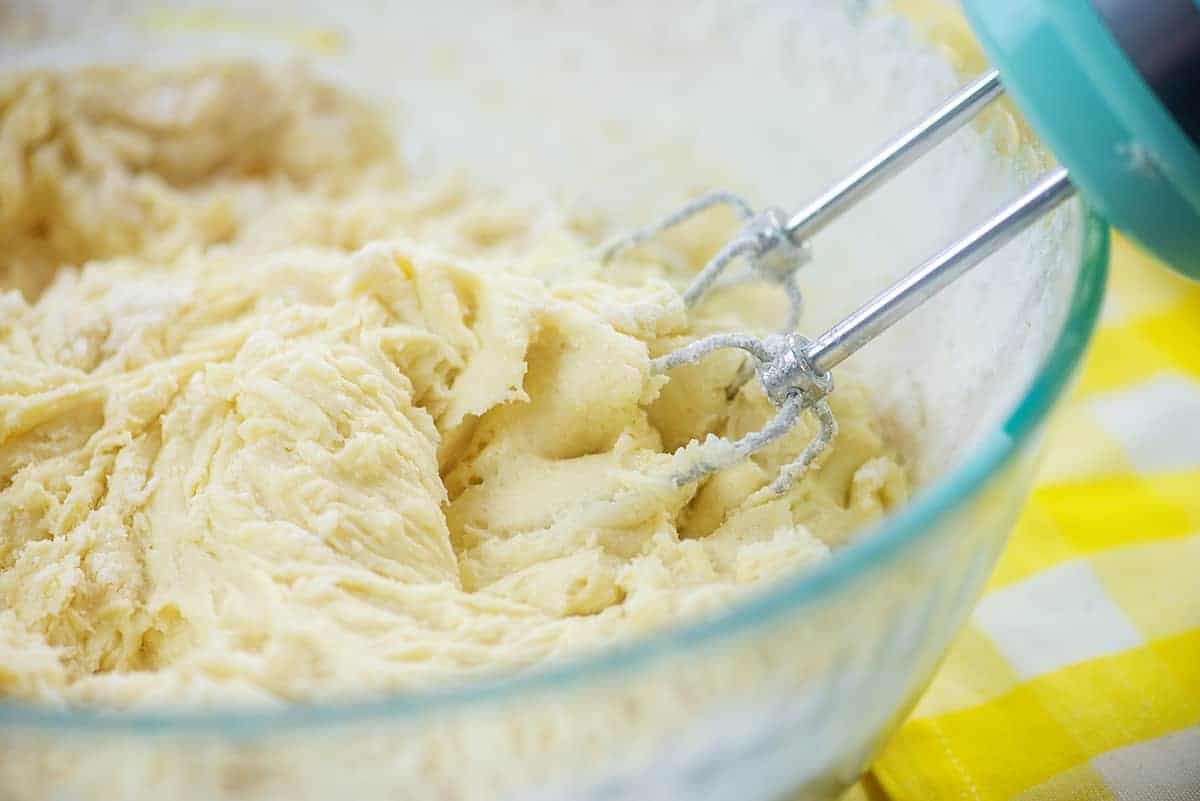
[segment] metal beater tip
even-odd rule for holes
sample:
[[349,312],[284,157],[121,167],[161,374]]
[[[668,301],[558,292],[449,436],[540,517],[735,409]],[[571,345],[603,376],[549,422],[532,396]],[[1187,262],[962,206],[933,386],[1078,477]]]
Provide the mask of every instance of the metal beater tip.
[[819,423],[817,434],[797,457],[783,467],[768,490],[776,495],[785,492],[829,446],[837,433],[837,425],[825,398],[833,388],[832,375],[816,371],[805,354],[810,342],[798,334],[780,334],[763,339],[740,333],[721,333],[701,339],[653,361],[651,371],[662,373],[686,363],[694,363],[717,350],[739,349],[749,354],[756,362],[756,374],[768,398],[778,411],[773,419],[760,430],[746,435],[731,444],[717,437],[717,444],[705,442],[698,446],[691,462],[672,478],[676,486],[683,486],[744,460],[784,436],[793,428],[804,411],[811,410]]

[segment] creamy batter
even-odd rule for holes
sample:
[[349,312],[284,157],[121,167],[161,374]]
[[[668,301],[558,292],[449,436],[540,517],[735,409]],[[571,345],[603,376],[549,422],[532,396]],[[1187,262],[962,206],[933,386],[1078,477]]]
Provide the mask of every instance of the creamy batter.
[[[712,609],[751,587],[811,564],[907,496],[906,477],[863,389],[844,377],[831,400],[841,431],[829,455],[784,497],[756,495],[813,435],[810,421],[756,457],[697,486],[670,485],[674,450],[711,434],[733,437],[761,427],[773,411],[753,382],[728,400],[741,357],[723,353],[663,378],[649,373],[650,359],[715,330],[763,330],[770,290],[742,289],[688,313],[677,294],[705,254],[695,245],[601,266],[593,257],[598,225],[549,207],[519,205],[453,177],[437,180],[408,176],[384,127],[368,107],[296,70],[270,71],[238,63],[172,71],[104,69],[10,77],[0,83],[0,303],[0,694],[26,699],[115,705],[300,699],[420,686],[575,653]],[[718,226],[690,240],[711,245],[724,231]]]

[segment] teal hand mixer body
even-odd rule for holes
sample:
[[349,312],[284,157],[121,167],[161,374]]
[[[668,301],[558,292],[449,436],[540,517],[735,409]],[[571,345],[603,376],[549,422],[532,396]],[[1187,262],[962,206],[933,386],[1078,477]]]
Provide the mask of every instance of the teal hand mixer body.
[[[764,339],[737,333],[712,335],[654,361],[654,370],[664,372],[723,348],[743,349],[751,357],[740,383],[756,376],[778,413],[763,429],[732,443],[711,439],[682,459],[672,480],[682,486],[743,459],[788,432],[803,413],[813,413],[819,425],[814,439],[765,491],[784,492],[825,449],[836,434],[836,422],[825,400],[833,385],[829,370],[1078,192],[1114,224],[1181,273],[1200,280],[1200,0],[962,0],[973,29],[996,68],[967,85],[918,124],[793,215],[774,208],[756,214],[743,199],[722,191],[703,196],[654,224],[619,239],[604,250],[606,258],[645,241],[711,206],[729,205],[746,220],[740,232],[711,259],[683,295],[690,307],[720,282],[727,266],[743,260],[753,276],[778,283],[787,293],[792,313],[783,333]],[[948,246],[815,339],[794,334],[801,301],[792,276],[808,259],[808,240],[864,196],[954,133],[1007,91],[1062,164],[956,243]]]

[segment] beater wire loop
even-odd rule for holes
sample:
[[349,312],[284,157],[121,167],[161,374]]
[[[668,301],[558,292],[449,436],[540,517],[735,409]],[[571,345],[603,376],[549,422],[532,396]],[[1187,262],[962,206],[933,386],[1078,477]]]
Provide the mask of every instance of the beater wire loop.
[[838,431],[837,424],[826,398],[813,403],[808,407],[818,420],[818,432],[797,458],[782,467],[774,482],[769,486],[769,491],[774,494],[783,494],[795,483],[830,446]]
[[786,434],[794,427],[804,407],[802,398],[797,395],[782,406],[774,418],[758,431],[747,434],[731,444],[730,448],[713,457],[707,458],[702,457],[683,471],[672,477],[676,486],[682,486],[699,480],[719,470],[739,463]]
[[672,478],[677,486],[686,485],[743,460],[782,437],[793,428],[804,411],[811,410],[818,422],[817,434],[796,459],[784,466],[769,488],[770,493],[785,493],[829,446],[837,432],[836,422],[825,398],[832,389],[832,376],[815,370],[805,353],[810,341],[797,334],[776,335],[763,339],[740,333],[719,333],[700,339],[651,362],[651,371],[660,374],[684,364],[695,363],[718,350],[737,349],[748,353],[757,365],[755,372],[769,400],[777,409],[776,416],[760,430],[745,435],[722,450],[711,449],[707,456],[702,452],[695,462]]
[[[810,250],[806,243],[796,243],[788,232],[786,214],[780,209],[770,208],[756,214],[747,202],[735,194],[718,191],[701,196],[656,222],[614,240],[600,250],[600,260],[605,261],[647,242],[696,215],[720,205],[730,206],[743,219],[743,225],[736,236],[719,250],[696,276],[683,294],[685,305],[691,309],[714,288],[725,288],[757,279],[777,284],[787,297],[789,311],[783,331],[794,331],[802,312],[802,295],[795,283],[796,272],[811,260]],[[727,281],[719,282],[729,265],[742,258],[749,266],[748,274]]]
[[753,208],[743,199],[734,193],[723,191],[713,191],[694,199],[654,223],[619,237],[603,247],[600,252],[600,261],[607,262],[617,255],[646,243],[669,229],[706,210],[721,205],[729,206],[744,220],[748,220],[754,216]]

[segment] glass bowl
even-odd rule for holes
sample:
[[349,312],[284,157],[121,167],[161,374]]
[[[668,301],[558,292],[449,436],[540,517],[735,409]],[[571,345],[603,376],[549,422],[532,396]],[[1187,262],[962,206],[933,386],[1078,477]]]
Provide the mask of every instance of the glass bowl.
[[[141,799],[729,799],[832,798],[854,781],[924,688],[978,595],[1030,488],[1046,418],[1069,385],[1100,311],[1107,264],[1107,226],[1078,203],[1069,205],[851,361],[875,391],[921,486],[912,503],[844,546],[817,569],[779,581],[723,611],[598,653],[443,690],[342,703],[260,709],[85,711],[0,703],[0,797],[16,801]],[[277,60],[306,56],[319,71],[401,109],[415,165],[447,160],[486,180],[556,187],[568,198],[631,224],[669,207],[698,185],[723,185],[772,202],[799,203],[957,84],[959,68],[978,61],[943,4],[857,2],[594,4],[513,3],[502,8],[459,0],[416,11],[364,1],[349,3],[138,4],[44,4],[12,12],[29,20],[0,51],[3,68],[98,61],[172,61],[217,53]],[[811,328],[827,324],[1030,181],[1048,161],[1010,110],[999,107],[819,238],[816,263],[805,276]]]

